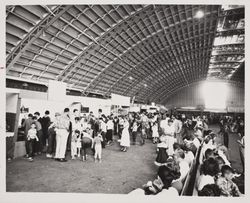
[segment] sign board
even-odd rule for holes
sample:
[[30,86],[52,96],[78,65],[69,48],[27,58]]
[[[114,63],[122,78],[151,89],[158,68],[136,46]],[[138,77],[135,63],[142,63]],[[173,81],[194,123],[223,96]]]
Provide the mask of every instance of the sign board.
[[113,105],[126,106],[130,106],[130,97],[122,96],[123,95],[113,94],[112,92],[111,97],[111,104]]
[[66,86],[67,84],[63,82],[51,80],[49,80],[48,89],[48,100],[53,101],[64,101],[66,96]]

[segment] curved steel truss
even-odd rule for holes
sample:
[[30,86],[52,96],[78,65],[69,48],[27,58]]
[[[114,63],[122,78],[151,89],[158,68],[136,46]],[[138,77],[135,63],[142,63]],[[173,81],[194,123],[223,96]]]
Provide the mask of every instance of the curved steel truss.
[[[196,81],[202,80],[208,77],[214,77],[218,72],[222,72],[218,77],[222,79],[229,79],[233,72],[244,59],[244,46],[240,43],[216,45],[214,40],[219,37],[244,34],[244,28],[235,26],[232,30],[228,22],[240,23],[244,17],[244,8],[237,8],[225,11],[220,5],[65,5],[49,6],[32,5],[26,6],[22,5],[6,6],[6,60],[7,74],[15,77],[44,82],[51,80],[58,80],[68,83],[70,87],[80,89],[84,95],[91,93],[96,93],[107,96],[113,93],[134,97],[139,101],[153,101],[161,104],[175,91]],[[194,16],[199,9],[204,12],[204,18],[198,19]],[[233,58],[229,64],[228,57]]]

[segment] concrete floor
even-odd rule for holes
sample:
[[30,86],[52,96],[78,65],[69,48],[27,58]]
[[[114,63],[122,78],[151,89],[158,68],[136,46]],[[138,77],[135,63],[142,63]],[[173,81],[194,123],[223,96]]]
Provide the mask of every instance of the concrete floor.
[[[83,162],[79,160],[70,160],[70,156],[66,157],[69,161],[65,163],[57,162],[52,159],[46,159],[44,155],[35,157],[34,162],[28,162],[27,159],[21,158],[16,159],[6,165],[6,192],[60,192],[83,193],[103,193],[126,194],[136,188],[140,187],[149,180],[153,180],[156,176],[157,167],[153,163],[156,157],[156,147],[151,141],[147,140],[145,146],[132,145],[126,153],[120,151],[119,143],[115,142],[115,144],[104,149],[103,152],[103,163],[94,163],[92,156],[89,156],[87,161]],[[231,133],[229,137],[229,150],[232,167],[242,172],[242,168],[237,141],[238,135]],[[218,126],[211,126],[210,128],[216,132],[218,131]]]
[[67,156],[68,162],[63,163],[48,159],[43,155],[35,157],[34,162],[28,162],[28,160],[23,158],[19,158],[7,164],[6,171],[7,180],[6,181],[7,186],[6,190],[12,192],[53,192],[106,193],[126,194],[136,188],[140,187],[148,181],[154,179],[156,174],[157,169],[153,163],[156,157],[156,146],[151,143],[148,139],[144,146],[132,145],[127,152],[121,152],[117,142],[112,146],[106,147],[103,151],[103,159],[102,163],[94,163],[92,156],[88,156],[88,160],[85,162],[78,160],[71,160]]

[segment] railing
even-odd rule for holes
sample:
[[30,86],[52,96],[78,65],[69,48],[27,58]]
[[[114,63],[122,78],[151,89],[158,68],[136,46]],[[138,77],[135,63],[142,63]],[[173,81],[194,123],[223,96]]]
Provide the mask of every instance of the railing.
[[180,196],[191,196],[193,195],[193,191],[195,187],[195,182],[197,174],[199,164],[199,160],[201,151],[201,145],[197,150],[195,156],[195,157],[192,163],[189,171],[184,182],[184,184],[182,190],[180,194]]

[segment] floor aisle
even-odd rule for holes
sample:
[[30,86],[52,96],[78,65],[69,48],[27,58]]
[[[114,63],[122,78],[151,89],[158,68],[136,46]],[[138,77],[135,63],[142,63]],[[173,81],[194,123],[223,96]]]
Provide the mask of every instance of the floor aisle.
[[[97,192],[102,193],[113,193],[126,194],[136,188],[140,187],[149,180],[153,180],[157,170],[153,163],[156,156],[155,150],[156,146],[151,143],[151,141],[147,140],[145,146],[133,146],[125,153],[119,151],[119,145],[117,142],[113,145],[103,150],[103,163],[93,163],[93,156],[89,156],[87,161],[83,162],[79,160],[70,160],[70,157],[68,156],[69,161],[65,163],[61,163],[50,159],[46,159],[44,155],[36,157],[32,164],[23,158],[16,159],[6,165],[7,177],[6,178],[7,191],[14,192],[18,191],[23,192],[72,192],[93,193]],[[233,168],[242,171],[242,168],[237,141],[238,135],[234,133],[230,133],[229,138],[229,149],[230,159]],[[219,130],[218,126],[209,126],[215,133]]]
[[148,139],[144,146],[133,146],[125,153],[119,151],[118,143],[103,150],[103,163],[94,163],[93,158],[89,156],[87,161],[83,162],[79,160],[70,160],[65,163],[56,162],[55,160],[46,159],[44,155],[35,158],[32,164],[23,158],[19,158],[10,163],[7,163],[7,191],[16,192],[14,191],[31,192],[74,192],[93,193],[97,192],[102,193],[113,193],[126,194],[136,188],[140,187],[148,181],[155,178],[156,168],[153,163],[156,155],[155,146]]

